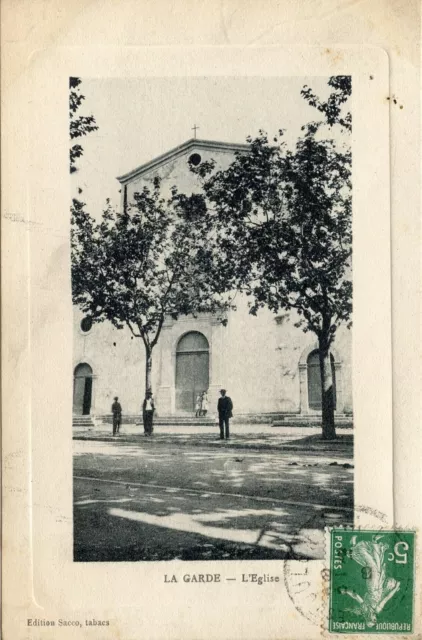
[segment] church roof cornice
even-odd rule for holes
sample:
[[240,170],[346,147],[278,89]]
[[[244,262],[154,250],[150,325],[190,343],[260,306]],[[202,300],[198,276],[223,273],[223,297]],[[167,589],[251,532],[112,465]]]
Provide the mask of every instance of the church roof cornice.
[[118,177],[117,180],[124,185],[129,183],[135,178],[139,177],[169,162],[183,155],[191,149],[204,149],[212,151],[235,152],[247,151],[249,148],[249,144],[229,143],[221,142],[217,141],[203,140],[193,138],[172,149],[148,162],[143,164],[131,171]]

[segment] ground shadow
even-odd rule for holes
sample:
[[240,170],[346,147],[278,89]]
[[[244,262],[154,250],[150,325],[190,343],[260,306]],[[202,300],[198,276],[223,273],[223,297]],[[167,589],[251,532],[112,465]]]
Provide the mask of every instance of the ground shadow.
[[74,561],[126,561],[247,559],[310,559],[324,557],[324,525],[336,522],[352,525],[352,512],[308,507],[305,512],[301,507],[268,502],[262,503],[244,498],[230,499],[230,503],[222,501],[220,496],[207,493],[196,493],[177,489],[151,490],[118,484],[113,485],[92,481],[74,480]]

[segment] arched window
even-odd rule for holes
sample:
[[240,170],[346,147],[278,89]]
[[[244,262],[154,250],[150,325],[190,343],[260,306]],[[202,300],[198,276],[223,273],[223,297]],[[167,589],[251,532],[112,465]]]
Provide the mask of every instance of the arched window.
[[183,412],[194,412],[197,395],[208,389],[209,383],[209,346],[208,341],[202,333],[195,331],[183,335],[177,344],[176,353],[176,410]]
[[[314,350],[309,355],[307,359],[307,371],[308,393],[308,405],[310,409],[317,410],[321,410],[322,406],[321,379],[319,356],[319,350]],[[334,355],[330,354],[333,385],[334,408],[336,408],[336,383],[334,361]]]
[[91,366],[86,363],[81,363],[75,367],[74,374],[73,412],[75,415],[90,415],[92,397],[92,390],[93,372]]

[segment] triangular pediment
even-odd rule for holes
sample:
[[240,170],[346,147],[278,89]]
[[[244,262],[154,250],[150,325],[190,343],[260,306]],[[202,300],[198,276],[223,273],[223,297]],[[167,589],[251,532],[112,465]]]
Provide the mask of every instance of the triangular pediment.
[[193,138],[146,163],[139,166],[133,170],[116,178],[120,183],[124,185],[129,183],[138,178],[153,171],[169,162],[173,161],[179,157],[183,156],[187,153],[202,150],[232,153],[240,151],[247,151],[250,146],[246,144],[228,143],[215,141],[201,140]]

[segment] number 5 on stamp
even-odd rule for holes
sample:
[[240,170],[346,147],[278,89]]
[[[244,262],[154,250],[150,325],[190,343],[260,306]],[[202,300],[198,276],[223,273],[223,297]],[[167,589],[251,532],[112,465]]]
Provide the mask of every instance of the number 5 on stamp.
[[332,529],[330,533],[330,574],[329,631],[335,633],[396,633],[401,634],[412,633],[413,627],[415,533],[407,531],[379,531]]

